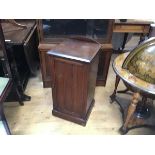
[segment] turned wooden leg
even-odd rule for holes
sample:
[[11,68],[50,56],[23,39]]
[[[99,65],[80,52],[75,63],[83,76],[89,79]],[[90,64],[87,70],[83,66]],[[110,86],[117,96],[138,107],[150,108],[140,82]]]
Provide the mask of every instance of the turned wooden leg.
[[140,94],[138,93],[134,93],[132,99],[132,100],[128,108],[127,115],[124,123],[121,129],[120,130],[122,134],[123,132],[123,134],[127,133],[128,124],[136,109],[136,107],[138,103],[140,96]]
[[116,95],[117,89],[120,79],[121,78],[117,75],[116,74],[115,87],[113,94],[109,97],[111,98],[111,102],[109,103],[113,103],[114,100]]
[[126,33],[125,32],[124,37],[122,48],[122,52],[124,49],[127,41],[128,35],[128,33]]

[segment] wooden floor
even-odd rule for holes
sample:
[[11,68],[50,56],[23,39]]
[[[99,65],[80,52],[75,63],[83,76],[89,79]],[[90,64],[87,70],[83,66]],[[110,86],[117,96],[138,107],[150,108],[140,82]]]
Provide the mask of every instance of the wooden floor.
[[[109,69],[108,79],[106,87],[96,87],[95,96],[95,105],[90,116],[86,126],[84,127],[68,121],[52,116],[52,103],[51,88],[43,88],[40,71],[38,72],[38,76],[30,79],[25,93],[32,97],[31,101],[27,102],[26,101],[24,106],[21,106],[16,102],[5,103],[5,111],[7,120],[11,130],[12,134],[19,135],[41,134],[60,135],[119,135],[118,131],[122,124],[122,119],[121,114],[119,110],[119,106],[116,104],[110,104],[110,100],[109,97],[112,93],[114,88],[115,79],[115,75],[110,64],[110,71]],[[143,128],[138,129],[134,129],[127,134],[135,135],[134,134],[140,135],[149,134],[154,134],[155,132],[149,129]],[[120,82],[119,89],[123,89],[124,87],[123,83]],[[111,64],[116,55],[114,53],[111,60]],[[135,44],[135,40],[131,40],[134,42]]]

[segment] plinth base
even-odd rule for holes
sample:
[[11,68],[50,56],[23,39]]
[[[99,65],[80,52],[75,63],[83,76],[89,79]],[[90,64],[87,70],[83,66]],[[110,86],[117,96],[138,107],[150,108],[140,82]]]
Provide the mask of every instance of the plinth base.
[[84,118],[80,117],[82,118],[77,117],[74,115],[69,114],[53,109],[52,112],[53,115],[69,121],[79,124],[83,126],[85,126],[89,117],[90,114],[94,105],[94,101],[95,103],[94,99],[91,103],[91,104]]

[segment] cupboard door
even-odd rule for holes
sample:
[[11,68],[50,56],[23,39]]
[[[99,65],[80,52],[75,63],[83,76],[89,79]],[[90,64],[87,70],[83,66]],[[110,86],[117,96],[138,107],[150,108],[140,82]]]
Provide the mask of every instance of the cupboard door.
[[54,79],[54,84],[53,91],[54,97],[53,95],[54,103],[54,109],[73,116],[80,117],[85,117],[86,104],[87,96],[87,70],[86,66],[80,63],[72,64],[71,65],[69,60],[69,62],[62,62],[58,60],[54,59],[54,74],[55,72]]

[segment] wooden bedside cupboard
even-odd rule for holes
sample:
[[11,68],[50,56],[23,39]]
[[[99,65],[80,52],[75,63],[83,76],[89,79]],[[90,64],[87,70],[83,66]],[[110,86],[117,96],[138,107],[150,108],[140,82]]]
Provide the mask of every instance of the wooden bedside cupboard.
[[87,120],[94,104],[94,97],[96,82],[98,62],[98,52],[101,46],[101,45],[94,41],[89,39],[89,40],[82,38],[75,38],[73,39],[68,39],[63,42],[52,50],[48,51],[49,57],[50,67],[52,74],[51,79],[52,77],[52,88],[53,104],[53,108],[52,113],[56,116],[82,125],[86,125]]

